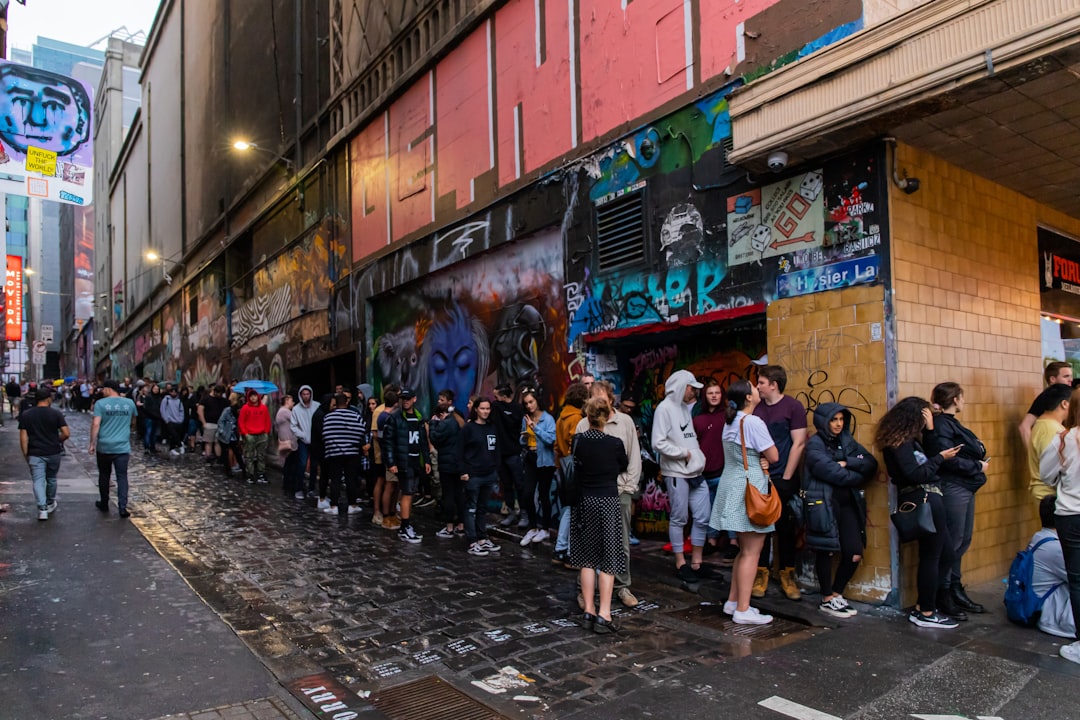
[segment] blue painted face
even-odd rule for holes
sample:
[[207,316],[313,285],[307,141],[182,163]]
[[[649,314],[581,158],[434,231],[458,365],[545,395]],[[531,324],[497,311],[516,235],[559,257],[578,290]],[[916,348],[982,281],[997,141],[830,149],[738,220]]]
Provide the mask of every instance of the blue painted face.
[[427,334],[424,341],[426,353],[429,357],[428,368],[428,377],[429,387],[437,391],[451,389],[456,397],[468,397],[474,393],[477,385],[479,362],[479,354],[472,326],[464,312],[453,312],[446,321],[434,324]]

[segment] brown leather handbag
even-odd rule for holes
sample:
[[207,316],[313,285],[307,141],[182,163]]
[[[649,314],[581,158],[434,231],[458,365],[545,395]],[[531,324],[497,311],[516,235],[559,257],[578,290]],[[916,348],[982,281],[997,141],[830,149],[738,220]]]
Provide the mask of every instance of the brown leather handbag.
[[746,476],[745,503],[748,518],[752,524],[759,526],[767,526],[776,522],[780,517],[782,510],[782,505],[778,493],[774,491],[768,478],[766,478],[767,488],[767,493],[763,493],[754,486],[750,479],[745,440],[744,427],[745,417],[740,420],[740,439],[744,469]]

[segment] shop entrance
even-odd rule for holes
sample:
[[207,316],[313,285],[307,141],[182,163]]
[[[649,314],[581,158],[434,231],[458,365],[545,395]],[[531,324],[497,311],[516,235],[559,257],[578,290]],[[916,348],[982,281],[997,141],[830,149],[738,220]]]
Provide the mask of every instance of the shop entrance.
[[288,375],[290,383],[288,391],[297,392],[302,385],[309,385],[313,388],[315,398],[321,398],[324,394],[331,393],[338,384],[351,391],[355,391],[356,381],[356,355],[355,351],[321,361],[289,370]]

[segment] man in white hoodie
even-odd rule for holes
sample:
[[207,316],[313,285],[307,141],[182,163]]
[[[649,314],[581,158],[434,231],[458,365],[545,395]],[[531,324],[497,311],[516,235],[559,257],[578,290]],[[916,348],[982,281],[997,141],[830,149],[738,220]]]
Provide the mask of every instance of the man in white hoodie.
[[[710,512],[709,493],[702,474],[705,458],[699,446],[689,407],[696,399],[698,390],[704,386],[688,370],[677,370],[665,382],[665,398],[656,408],[653,420],[652,445],[660,460],[661,471],[670,503],[669,520],[669,536],[676,562],[677,575],[684,583],[697,583],[700,579],[696,571],[700,569]],[[692,559],[688,566],[684,552],[684,530],[690,514],[693,522],[691,529]]]
[[[300,472],[306,475],[310,453],[312,426],[312,421],[315,411],[319,409],[321,403],[313,400],[313,390],[308,384],[300,387],[299,396],[300,402],[293,407],[290,425],[292,430],[298,441],[298,452]],[[297,499],[302,499],[304,495],[303,490],[298,490],[295,495]],[[306,487],[306,478],[302,486]]]

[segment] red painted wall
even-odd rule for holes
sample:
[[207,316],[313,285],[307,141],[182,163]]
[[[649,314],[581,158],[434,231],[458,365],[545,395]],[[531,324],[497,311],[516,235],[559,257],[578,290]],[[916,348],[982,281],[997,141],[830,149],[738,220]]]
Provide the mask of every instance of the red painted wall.
[[469,36],[436,67],[437,164],[436,169],[439,197],[455,192],[455,208],[460,209],[472,202],[471,181],[494,167],[488,75],[488,33],[484,28]]

